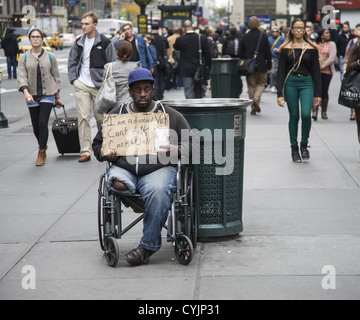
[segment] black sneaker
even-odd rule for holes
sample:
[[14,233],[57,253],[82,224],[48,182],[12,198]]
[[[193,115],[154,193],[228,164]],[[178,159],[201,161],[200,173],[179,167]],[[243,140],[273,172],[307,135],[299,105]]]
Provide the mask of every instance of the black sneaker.
[[298,146],[294,146],[296,147],[291,147],[291,151],[292,159],[294,163],[301,163],[302,161],[302,159],[301,159]]
[[310,158],[310,154],[308,149],[308,145],[306,144],[301,144],[301,148],[300,146],[302,160],[309,160]]

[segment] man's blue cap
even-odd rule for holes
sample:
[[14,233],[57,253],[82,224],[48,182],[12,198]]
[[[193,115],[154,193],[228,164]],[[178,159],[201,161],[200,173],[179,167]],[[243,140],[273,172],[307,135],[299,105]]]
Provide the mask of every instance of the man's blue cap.
[[155,81],[153,77],[151,72],[147,69],[143,68],[139,68],[134,70],[129,73],[128,82],[129,86],[133,83],[140,81],[150,81],[154,83]]

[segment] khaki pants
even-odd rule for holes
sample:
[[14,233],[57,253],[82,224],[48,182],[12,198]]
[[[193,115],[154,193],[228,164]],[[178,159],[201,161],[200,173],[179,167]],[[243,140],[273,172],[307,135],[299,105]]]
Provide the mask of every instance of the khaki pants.
[[[267,85],[267,73],[265,72],[266,73],[255,72],[255,74],[246,77],[249,95],[249,99],[253,100],[256,105],[260,107],[260,104],[261,96],[265,89]],[[252,109],[254,109],[254,105],[253,104]]]
[[103,120],[103,115],[96,112],[95,111],[95,101],[98,89],[89,87],[84,84],[79,80],[75,80],[73,84],[76,92],[76,107],[78,116],[78,120],[79,140],[81,149],[80,154],[90,156],[92,152],[92,139],[90,122],[91,112],[92,108],[94,111],[94,116],[96,120],[98,129],[101,127]]

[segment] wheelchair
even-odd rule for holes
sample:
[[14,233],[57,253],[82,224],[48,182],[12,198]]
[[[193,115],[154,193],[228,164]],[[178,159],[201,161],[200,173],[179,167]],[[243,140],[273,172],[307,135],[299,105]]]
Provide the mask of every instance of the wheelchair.
[[[128,195],[124,195],[120,192],[115,192],[108,189],[107,184],[108,177],[107,173],[111,165],[108,161],[106,168],[106,172],[101,175],[98,190],[98,229],[100,246],[104,253],[108,265],[114,267],[117,265],[119,257],[119,247],[117,241],[119,239],[142,220],[145,215],[143,202],[140,194]],[[188,265],[192,260],[197,243],[197,217],[195,209],[194,194],[194,173],[191,166],[181,165],[180,159],[177,166],[177,175],[176,188],[173,194],[173,198],[169,210],[168,220],[164,227],[167,231],[167,242],[171,242],[178,262],[183,265]],[[134,212],[142,214],[124,229],[122,216],[123,210],[123,206],[132,208]]]

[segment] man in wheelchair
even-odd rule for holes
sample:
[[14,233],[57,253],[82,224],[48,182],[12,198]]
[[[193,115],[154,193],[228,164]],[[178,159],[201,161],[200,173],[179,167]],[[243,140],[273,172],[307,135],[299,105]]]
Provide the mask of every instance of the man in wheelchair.
[[[140,161],[138,156],[134,161],[128,161],[128,157],[118,156],[113,152],[104,158],[101,151],[103,142],[102,129],[100,129],[93,142],[93,151],[99,162],[108,161],[112,163],[108,172],[109,190],[127,195],[139,193],[143,200],[144,206],[143,235],[138,247],[128,252],[125,256],[126,261],[132,266],[148,263],[150,256],[161,248],[161,235],[162,229],[167,219],[174,191],[176,187],[176,177],[177,171],[176,164],[170,162],[166,164],[159,160],[160,155],[147,155]],[[182,130],[186,129],[190,134],[190,126],[184,117],[174,109],[157,103],[153,99],[155,90],[153,77],[150,70],[139,68],[130,72],[128,80],[130,96],[132,100],[113,109],[110,113],[115,114],[158,112],[164,112],[169,115],[170,133],[175,132],[177,136],[177,145],[173,144],[160,146],[162,156],[176,153],[177,157],[185,153],[189,155],[190,143],[189,134],[182,138]],[[171,135],[169,140],[173,142]]]

